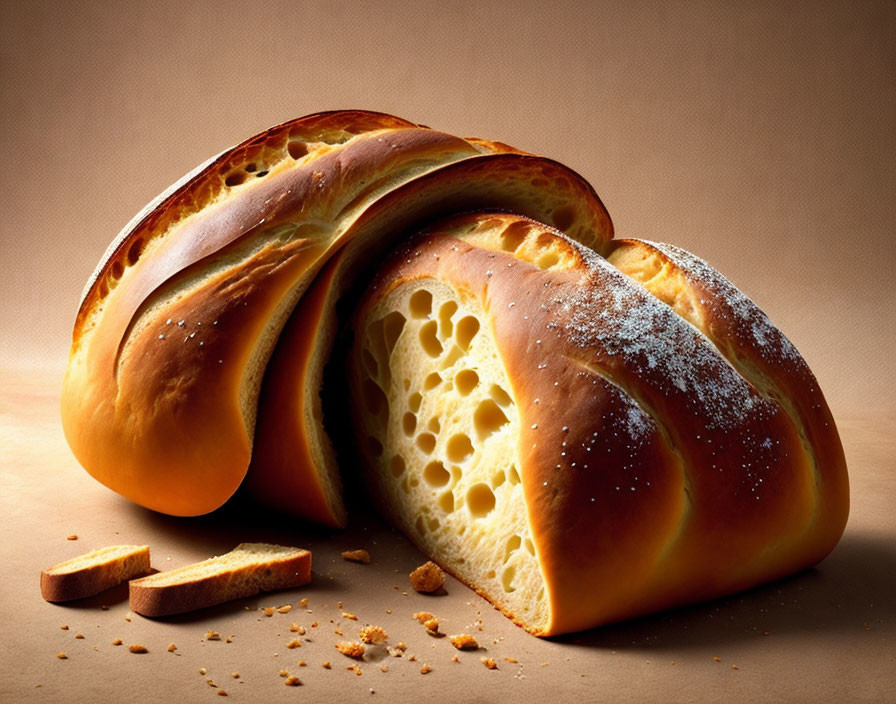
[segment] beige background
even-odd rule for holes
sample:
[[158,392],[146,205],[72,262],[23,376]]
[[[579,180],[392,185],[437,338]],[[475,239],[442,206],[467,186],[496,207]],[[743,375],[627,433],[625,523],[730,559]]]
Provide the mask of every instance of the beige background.
[[[894,605],[896,586],[894,339],[893,269],[896,264],[896,6],[891,2],[722,3],[554,2],[250,2],[59,3],[0,1],[0,229],[0,504],[4,577],[0,591],[4,630],[0,700],[168,696],[205,700],[215,694],[196,670],[215,662],[218,681],[240,668],[246,681],[228,681],[230,696],[322,699],[329,694],[392,700],[495,699],[500,694],[617,700],[896,700]],[[71,458],[57,425],[57,395],[80,290],[108,242],[143,204],[206,157],[275,123],[311,112],[344,107],[384,110],[452,133],[496,139],[564,161],[594,183],[620,234],[674,242],[708,259],[759,303],[802,351],[821,383],[840,427],[850,465],[854,504],[847,534],[835,553],[815,571],[730,600],[688,609],[551,643],[531,639],[454,582],[437,608],[460,628],[481,608],[493,654],[517,656],[523,664],[487,673],[472,655],[456,666],[445,642],[431,643],[413,629],[406,615],[422,598],[392,590],[420,557],[375,522],[362,522],[334,541],[303,526],[264,521],[237,511],[197,521],[174,521],[134,508],[90,480]],[[284,692],[272,646],[289,635],[284,626],[233,606],[171,624],[123,621],[128,606],[119,593],[106,613],[97,606],[50,607],[36,593],[39,568],[114,540],[151,543],[158,567],[205,556],[251,536],[314,546],[316,583],[306,591],[328,631],[309,648],[305,689]],[[330,651],[339,599],[366,620],[395,618],[393,631],[427,656],[435,671],[423,679],[406,660],[384,673],[369,665],[358,679]],[[341,546],[380,540],[382,558],[364,572],[334,559]],[[143,660],[107,645],[125,629],[154,644]],[[207,628],[230,629],[238,636],[226,652],[200,641]],[[57,627],[66,621],[89,637],[77,641]],[[164,651],[174,633],[181,639],[179,658]],[[334,672],[319,668],[324,657],[334,658]]]

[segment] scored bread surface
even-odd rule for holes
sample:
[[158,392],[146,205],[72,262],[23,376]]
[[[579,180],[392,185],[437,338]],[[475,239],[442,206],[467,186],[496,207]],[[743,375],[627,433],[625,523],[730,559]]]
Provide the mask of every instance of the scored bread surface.
[[[664,301],[603,259],[536,223],[507,215],[477,215],[439,224],[385,265],[366,295],[357,318],[351,370],[359,436],[369,469],[368,478],[388,512],[425,551],[532,631],[544,635],[580,629],[648,611],[730,593],[814,564],[832,549],[843,529],[848,502],[842,453],[822,458],[807,448],[810,436],[839,447],[834,427],[794,409],[823,402],[814,386],[789,390],[803,399],[786,403],[740,374],[713,340]],[[512,401],[501,446],[477,442],[476,409],[495,382]],[[474,340],[491,340],[466,349],[455,340],[461,319],[476,319]],[[508,464],[519,472],[522,494],[503,491]],[[748,360],[754,353],[730,331],[720,336]],[[766,365],[787,365],[795,351],[776,355],[768,350]],[[522,526],[491,519],[506,514],[527,517]],[[480,482],[482,490],[470,495],[470,484]],[[432,307],[413,305],[431,297]],[[484,387],[471,382],[485,376]],[[489,454],[495,446],[502,461]]]
[[[107,252],[86,290],[76,322],[62,396],[62,417],[67,440],[83,466],[97,479],[133,501],[167,514],[194,515],[214,510],[235,492],[250,465],[262,378],[278,336],[294,308],[302,314],[303,295],[328,259],[343,248],[355,249],[357,257],[383,250],[380,237],[393,236],[435,216],[480,207],[506,208],[550,222],[593,245],[612,238],[610,219],[590,185],[564,166],[485,140],[466,140],[377,113],[346,111],[306,117],[272,129],[226,152],[169,191],[123,233]],[[288,468],[311,474],[322,489],[313,495],[292,497],[294,513],[303,514],[303,501],[315,504],[308,516],[337,525],[344,523],[333,466],[321,444],[320,422],[311,418],[297,423],[309,440],[310,452],[300,452]],[[319,343],[308,339],[297,343],[312,347],[312,368],[321,368]],[[286,380],[301,384],[305,370],[287,366]],[[315,458],[331,465],[318,474]],[[265,464],[257,463],[253,470],[265,474]]]

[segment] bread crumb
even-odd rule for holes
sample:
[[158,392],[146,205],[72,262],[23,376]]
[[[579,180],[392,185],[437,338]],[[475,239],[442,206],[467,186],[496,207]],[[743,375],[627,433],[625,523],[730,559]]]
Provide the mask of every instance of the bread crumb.
[[731,669],[733,669],[735,670],[739,669],[737,665],[733,664],[732,666],[731,664]]
[[277,613],[285,614],[292,610],[292,605],[288,605],[279,606],[276,610]]
[[351,620],[357,620],[357,616],[354,614],[342,611],[342,617]]
[[227,638],[225,640],[226,643],[232,643],[233,639],[233,636],[227,636]]
[[368,564],[372,561],[367,550],[360,549],[356,550],[345,551],[340,554],[344,560],[360,563]]
[[417,661],[416,660],[416,656],[413,654],[412,654],[408,656],[408,661],[413,662]]
[[291,675],[285,679],[284,684],[287,686],[298,686],[303,685],[301,681],[297,676]]
[[83,639],[86,637],[82,634],[79,633],[74,636],[77,639]]
[[289,674],[287,670],[283,669],[281,669],[279,673],[279,676],[282,677],[287,677]]
[[341,641],[335,646],[339,652],[348,657],[359,659],[363,656],[365,650],[364,646],[359,643],[345,641]]
[[344,635],[342,631],[337,627],[338,628],[334,628],[334,634],[342,636],[343,635]]
[[430,560],[411,572],[409,578],[412,586],[415,591],[423,593],[430,593],[439,590],[443,585],[445,581],[445,575],[441,568]]
[[386,672],[389,670],[388,665],[384,664],[380,666],[380,670],[385,673]]
[[239,673],[237,672],[233,672],[231,675],[232,678],[237,679],[239,678]]
[[60,626],[61,630],[69,630],[69,626],[67,625],[64,625]]
[[213,688],[217,688],[217,686],[214,682],[214,681],[210,679],[208,680],[207,681],[207,685]]
[[314,628],[318,627],[318,623],[319,622],[315,621],[313,623],[312,621],[311,627]]
[[337,608],[339,608],[341,610],[343,607],[343,602],[341,601],[337,601]]
[[299,660],[298,662],[298,666],[303,667],[307,666],[307,665],[306,661],[302,660]]
[[431,667],[425,664],[420,668],[420,673],[425,675],[426,674],[430,673],[433,669]]
[[66,540],[73,541],[78,540],[78,535],[74,534],[67,536]]
[[293,640],[288,643],[287,643],[286,647],[289,649],[294,649],[302,646],[301,642],[297,639],[293,639]]
[[519,662],[517,658],[508,656],[504,658],[508,663],[512,663],[515,664]]
[[129,612],[124,618],[125,621],[130,622],[131,622],[131,615]]
[[322,667],[326,669],[331,669],[331,665],[330,661],[325,661],[322,663]]
[[199,673],[202,675],[208,674],[207,673],[207,669],[203,667],[199,669]]
[[497,669],[497,662],[493,659],[482,656],[481,661],[485,666],[488,669],[492,670]]
[[392,609],[386,609],[386,613],[389,614],[393,613],[392,612]]
[[275,611],[275,607],[266,607],[262,609],[266,617],[272,617]]
[[423,624],[427,621],[436,618],[433,614],[429,612],[421,611],[423,612],[417,612],[412,615],[414,619],[418,620],[419,623]]
[[399,641],[397,645],[395,646],[395,650],[402,652],[403,652],[407,650],[407,646],[406,645],[403,641]]
[[64,652],[61,652],[57,653],[56,657],[60,659],[68,659],[68,657],[66,653]]
[[129,647],[129,650],[131,653],[140,654],[148,653],[148,649],[144,646],[140,644],[134,644]]
[[221,637],[219,633],[213,630],[209,630],[206,634],[206,641],[220,641]]
[[475,650],[479,648],[478,643],[474,637],[468,634],[461,634],[457,635],[449,636],[449,640],[454,647],[459,650]]
[[167,652],[173,652],[178,649],[177,648],[176,644],[172,643],[170,643],[167,650],[169,651]]
[[302,626],[294,623],[290,626],[289,631],[297,633],[300,635],[304,635],[306,633],[306,629]]
[[456,653],[452,658],[452,662],[458,663],[460,662],[459,657]]
[[715,657],[712,659],[716,662],[721,662],[721,658],[719,657]]
[[382,627],[374,625],[367,625],[362,627],[359,633],[359,637],[364,643],[371,644],[379,644],[383,643],[387,640],[388,636],[386,632]]
[[353,671],[354,671],[357,676],[361,676],[363,671],[362,671],[360,667],[356,665],[350,665],[346,667],[346,670]]
[[299,602],[299,606],[304,609],[305,608],[307,608],[309,602],[308,598],[302,598]]
[[123,642],[121,638],[117,638],[113,640],[112,643],[115,646],[119,646],[123,644]]
[[101,608],[102,611],[107,611],[109,610],[109,606],[105,605],[102,605]]
[[229,696],[226,690],[221,689],[216,693],[220,696]]

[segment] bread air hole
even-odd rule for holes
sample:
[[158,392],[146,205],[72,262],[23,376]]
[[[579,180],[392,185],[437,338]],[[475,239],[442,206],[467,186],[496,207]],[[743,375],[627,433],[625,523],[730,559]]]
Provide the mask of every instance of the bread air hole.
[[402,421],[403,428],[405,435],[412,436],[416,428],[417,422],[416,414],[409,412],[404,414]]
[[416,442],[419,449],[426,454],[431,454],[435,448],[436,442],[435,436],[430,433],[426,432],[420,434],[417,438]]
[[417,291],[409,298],[408,305],[411,316],[415,318],[427,318],[431,315],[432,307],[432,295],[425,288]]
[[446,513],[452,513],[455,509],[455,502],[453,492],[448,491],[439,496],[438,503],[439,507]]
[[455,335],[458,345],[462,350],[467,351],[472,340],[479,330],[480,326],[479,320],[472,316],[465,316],[458,321],[456,335]]
[[419,412],[422,400],[422,395],[418,392],[414,392],[408,399],[408,407],[411,412],[415,414]]
[[420,327],[419,336],[420,344],[428,356],[435,358],[440,357],[443,351],[443,347],[437,336],[437,321],[431,320]]
[[439,386],[442,382],[442,378],[440,374],[436,372],[434,372],[426,376],[424,381],[423,386],[424,391],[429,391]]
[[434,416],[427,422],[427,429],[436,434],[440,433],[441,427],[441,423],[438,416]]
[[423,475],[424,480],[432,487],[440,488],[448,484],[451,476],[449,472],[445,468],[441,461],[432,461],[424,468]]
[[483,441],[496,432],[503,426],[509,423],[509,419],[502,410],[492,399],[488,398],[479,403],[474,413],[474,426],[479,440]]
[[290,141],[287,145],[287,150],[290,157],[296,160],[300,159],[307,155],[309,151],[307,143],[300,141]]
[[474,450],[471,440],[465,433],[459,433],[452,436],[446,444],[446,454],[449,461],[457,463],[461,463],[465,461],[473,454]]
[[243,171],[235,171],[228,174],[225,178],[225,185],[229,187],[234,187],[240,185],[245,182],[246,177],[246,173]]
[[452,336],[453,332],[453,323],[451,318],[458,309],[458,304],[453,301],[448,301],[440,307],[438,316],[440,337],[444,340]]
[[479,376],[473,369],[463,369],[454,376],[454,387],[461,396],[467,396],[475,389],[479,382]]
[[401,455],[394,455],[390,461],[390,465],[389,466],[391,474],[395,477],[401,476],[406,470],[406,463],[404,459]]
[[465,503],[472,516],[476,518],[482,518],[488,515],[495,507],[495,495],[489,486],[484,483],[476,483],[467,491]]

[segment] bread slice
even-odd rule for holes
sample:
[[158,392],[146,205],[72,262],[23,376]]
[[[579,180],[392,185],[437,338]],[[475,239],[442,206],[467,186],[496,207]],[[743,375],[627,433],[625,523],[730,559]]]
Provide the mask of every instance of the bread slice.
[[257,543],[243,543],[227,554],[173,570],[162,572],[130,582],[130,605],[134,612],[151,617],[159,617],[187,612],[256,594],[262,591],[271,591],[304,585],[310,581],[311,553],[304,549]]
[[369,484],[386,514],[428,555],[534,634],[555,635],[733,592],[798,571],[821,560],[839,540],[849,511],[846,470],[839,438],[815,379],[795,349],[753,304],[709,266],[680,250],[631,242],[618,248],[615,259],[627,273],[544,225],[509,214],[473,214],[435,224],[386,262],[364,295],[356,317],[349,373],[356,430]]
[[128,545],[119,545],[102,548],[66,561],[42,571],[41,576],[41,592],[44,599],[51,602],[63,602],[92,596],[130,579],[150,573],[150,554],[148,546]]

